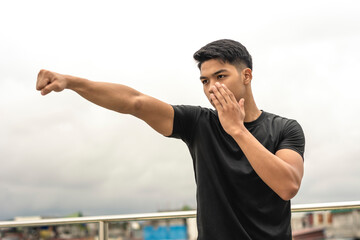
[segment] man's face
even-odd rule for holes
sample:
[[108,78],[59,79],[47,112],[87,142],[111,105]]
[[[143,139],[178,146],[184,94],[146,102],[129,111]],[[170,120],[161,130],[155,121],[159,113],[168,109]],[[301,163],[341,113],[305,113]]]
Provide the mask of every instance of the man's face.
[[212,59],[202,63],[200,71],[200,79],[203,85],[203,89],[205,94],[212,105],[215,106],[212,102],[210,97],[210,93],[212,93],[212,87],[218,82],[225,85],[234,95],[238,102],[245,94],[245,89],[242,78],[241,74],[236,67],[228,63],[224,63],[216,59]]

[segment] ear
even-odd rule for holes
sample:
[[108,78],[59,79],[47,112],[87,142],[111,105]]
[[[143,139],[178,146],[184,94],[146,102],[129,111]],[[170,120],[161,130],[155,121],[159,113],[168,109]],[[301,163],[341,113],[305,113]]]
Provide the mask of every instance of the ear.
[[246,85],[251,83],[252,77],[252,70],[249,68],[244,68],[242,71],[242,75],[244,84]]

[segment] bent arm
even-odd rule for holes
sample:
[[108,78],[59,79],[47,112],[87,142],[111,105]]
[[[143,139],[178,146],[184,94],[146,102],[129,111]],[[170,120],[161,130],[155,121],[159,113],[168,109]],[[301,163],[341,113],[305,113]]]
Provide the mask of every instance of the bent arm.
[[242,150],[253,168],[260,178],[275,192],[284,200],[289,200],[295,196],[299,189],[303,175],[303,159],[300,154],[290,149],[283,149],[279,150],[274,154],[268,150],[248,131],[244,125],[245,114],[244,99],[240,99],[238,103],[231,91],[224,85],[216,84],[212,90],[211,98],[218,112],[220,121],[225,131],[232,136]]
[[102,107],[124,114],[130,114],[143,120],[159,133],[167,136],[172,133],[174,113],[172,106],[157,99],[146,95],[134,89],[124,85],[112,83],[90,81],[86,79],[68,75],[64,75],[44,70],[41,70],[38,76],[37,89],[41,91],[42,95],[46,95],[52,91],[61,91],[64,89],[70,89],[76,92],[84,98]]
[[290,149],[283,149],[279,150],[274,154],[267,150],[245,127],[241,132],[233,137],[240,147],[255,171],[266,184],[284,200],[289,200],[294,197],[299,190],[303,175],[303,159],[300,154]]

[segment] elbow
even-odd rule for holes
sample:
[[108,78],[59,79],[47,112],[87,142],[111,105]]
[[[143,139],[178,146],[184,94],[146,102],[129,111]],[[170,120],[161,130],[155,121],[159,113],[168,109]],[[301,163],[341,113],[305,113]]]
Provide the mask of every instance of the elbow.
[[137,95],[138,96],[133,96],[133,97],[128,99],[126,104],[124,105],[126,106],[122,106],[122,110],[121,111],[117,111],[126,114],[131,114],[129,115],[137,116],[137,114],[143,110],[144,106],[144,101],[142,97]]
[[131,106],[131,111],[133,115],[136,115],[136,113],[141,112],[143,108],[144,105],[143,98],[142,98],[138,96],[136,96],[133,100],[132,105],[131,103],[132,108]]
[[289,201],[290,200],[294,197],[295,197],[299,190],[300,186],[300,184],[289,184],[289,186],[288,186],[278,193],[279,197],[285,201]]
[[302,174],[293,174],[292,177],[285,179],[282,180],[279,186],[279,190],[278,193],[279,197],[285,201],[288,201],[295,197],[298,192],[299,191],[302,179]]

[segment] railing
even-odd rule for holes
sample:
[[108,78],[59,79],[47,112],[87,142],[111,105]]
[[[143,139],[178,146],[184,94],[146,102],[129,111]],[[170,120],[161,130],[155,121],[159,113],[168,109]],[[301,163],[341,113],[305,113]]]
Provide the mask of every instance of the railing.
[[[86,217],[66,218],[44,219],[39,220],[19,221],[0,221],[0,228],[13,227],[23,227],[46,226],[57,225],[70,224],[99,223],[99,240],[108,240],[108,224],[112,222],[140,221],[149,220],[179,219],[188,218],[196,218],[196,210],[191,211],[162,212],[158,213],[135,214],[119,215],[102,216]],[[293,213],[298,212],[304,212],[323,211],[345,209],[360,209],[360,201],[352,201],[350,202],[319,203],[311,204],[303,204],[293,205],[291,209]]]

